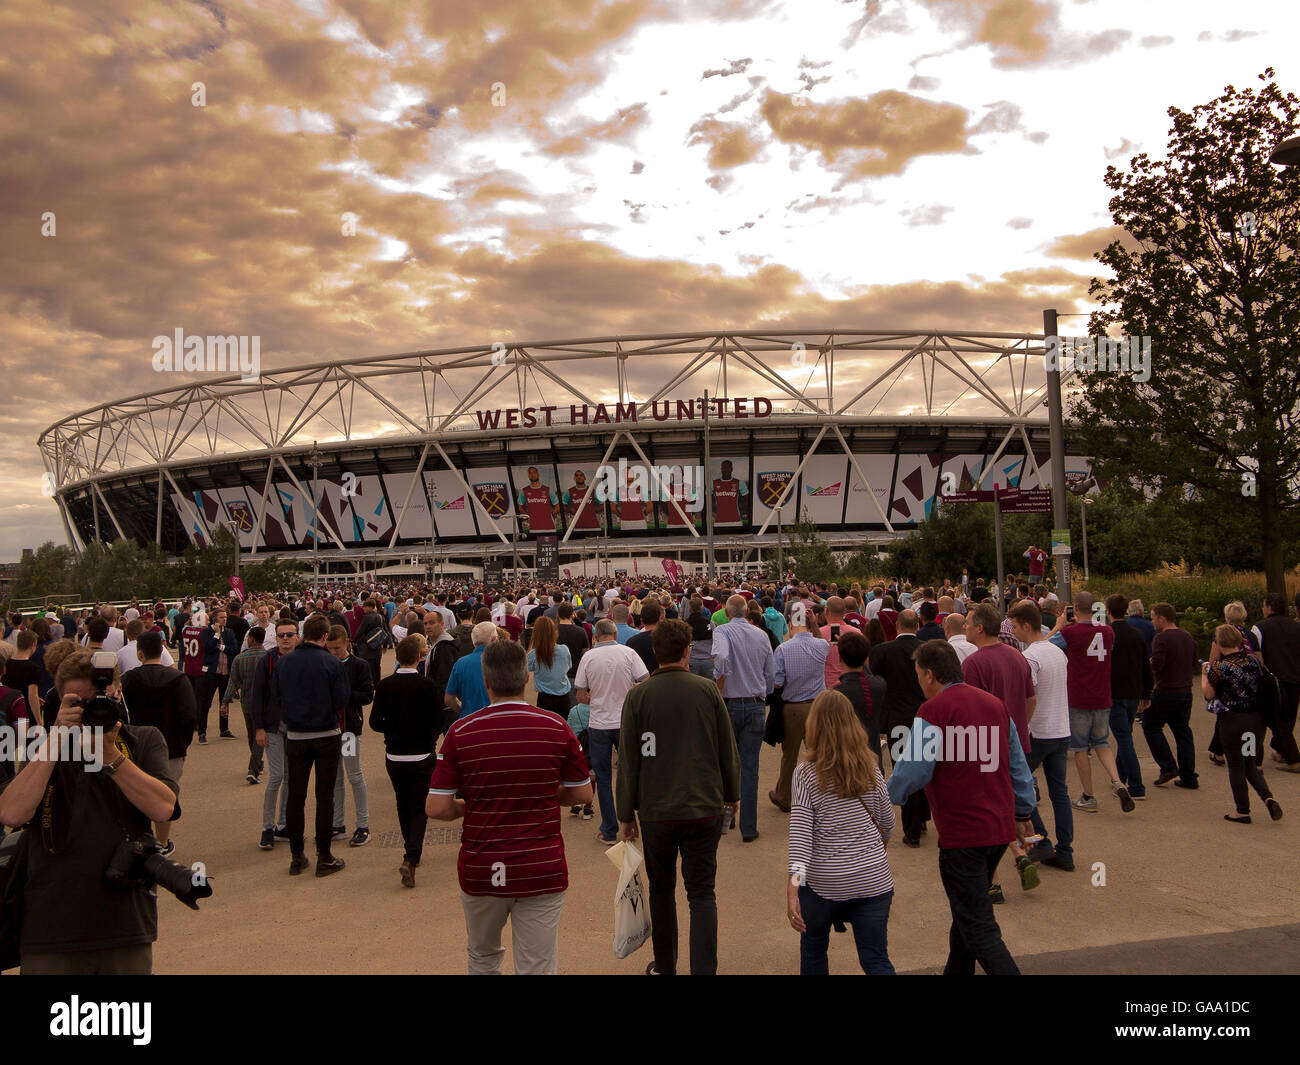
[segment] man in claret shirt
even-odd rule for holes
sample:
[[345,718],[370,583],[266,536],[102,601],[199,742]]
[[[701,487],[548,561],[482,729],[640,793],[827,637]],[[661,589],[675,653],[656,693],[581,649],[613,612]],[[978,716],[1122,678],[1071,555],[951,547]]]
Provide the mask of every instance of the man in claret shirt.
[[[700,495],[704,486],[686,482],[685,478],[674,478],[663,482],[662,490],[663,506],[667,525],[671,527],[682,527],[699,523]],[[680,515],[668,498],[676,502],[682,513]]]
[[541,482],[538,467],[532,466],[527,469],[528,484],[519,491],[518,505],[524,509],[528,520],[528,530],[530,535],[555,531],[555,520],[559,512],[559,501],[553,489]]
[[568,885],[567,867],[560,823],[560,807],[592,803],[591,777],[576,736],[561,717],[528,704],[523,697],[528,678],[526,655],[519,643],[498,640],[487,647],[482,658],[483,679],[491,700],[487,707],[451,726],[438,756],[426,804],[428,817],[448,821],[465,818],[457,867],[467,931],[468,973],[499,975],[505,951],[500,939],[507,919],[511,921],[516,974],[553,975],[558,972],[558,926]]
[[712,505],[714,509],[714,525],[727,524],[739,524],[743,521],[740,510],[740,497],[749,495],[746,482],[733,476],[733,463],[729,460],[723,460],[721,464],[721,476],[713,480],[713,490]]
[[585,471],[579,470],[574,473],[574,484],[564,492],[564,501],[570,521],[577,530],[597,530],[600,526],[596,510],[595,495],[579,513],[579,507],[587,493],[588,488]]
[[[1001,700],[1015,726],[1022,751],[1032,749],[1029,722],[1036,709],[1036,696],[1031,667],[1020,650],[1002,642],[998,636],[1002,619],[992,603],[984,602],[973,607],[965,622],[965,636],[977,649],[961,662],[964,683],[990,693]],[[1024,890],[1031,890],[1039,884],[1037,873],[1018,843],[1013,845],[1017,870]],[[990,886],[994,903],[1004,899],[999,883],[995,882]]]
[[918,710],[907,742],[887,785],[891,799],[897,806],[924,788],[938,831],[940,877],[951,906],[952,921],[945,975],[973,975],[977,960],[987,975],[1016,975],[1020,972],[1004,942],[993,909],[989,882],[1011,838],[1022,842],[1033,830],[1029,818],[1035,802],[1033,784],[1016,728],[999,698],[965,683],[957,654],[945,640],[921,642],[913,656],[917,680],[926,700]]
[[[181,630],[180,647],[182,669],[194,690],[196,701],[196,707],[204,675],[204,663],[203,634],[208,625],[206,615],[196,612]],[[206,734],[199,741],[206,744]]]
[[1133,812],[1135,804],[1126,786],[1120,781],[1114,751],[1110,745],[1111,675],[1111,657],[1115,636],[1110,626],[1093,619],[1094,596],[1082,591],[1074,595],[1074,617],[1071,621],[1062,613],[1049,639],[1066,653],[1068,663],[1067,680],[1070,728],[1070,750],[1074,755],[1083,793],[1073,805],[1075,809],[1097,813],[1098,803],[1092,789],[1092,770],[1089,760],[1090,749],[1107,773],[1111,787],[1125,813]]
[[617,507],[621,528],[625,530],[642,531],[646,529],[647,515],[647,506],[644,500],[641,486],[637,485],[633,471],[629,469],[626,476],[626,482],[619,495]]
[[1041,582],[1044,576],[1046,559],[1050,556],[1046,552],[1036,545],[1030,545],[1021,557],[1029,559],[1029,580],[1031,584]]

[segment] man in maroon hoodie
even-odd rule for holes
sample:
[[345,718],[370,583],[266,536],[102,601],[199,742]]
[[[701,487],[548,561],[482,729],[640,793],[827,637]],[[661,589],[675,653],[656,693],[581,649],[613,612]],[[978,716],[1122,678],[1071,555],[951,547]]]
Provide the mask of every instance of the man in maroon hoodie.
[[918,682],[927,699],[918,710],[908,740],[903,743],[888,785],[891,801],[900,806],[912,793],[924,788],[938,832],[940,876],[953,913],[945,975],[973,975],[977,960],[988,975],[1019,975],[1019,970],[1002,939],[989,892],[992,875],[1012,838],[1021,841],[1033,831],[1029,818],[1035,802],[1032,780],[1016,728],[1001,699],[962,681],[962,663],[946,639],[920,642],[913,656]]

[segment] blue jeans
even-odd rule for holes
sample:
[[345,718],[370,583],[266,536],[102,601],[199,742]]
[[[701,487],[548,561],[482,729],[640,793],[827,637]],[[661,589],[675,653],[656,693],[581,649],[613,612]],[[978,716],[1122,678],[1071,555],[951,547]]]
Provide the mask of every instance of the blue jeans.
[[689,659],[689,672],[696,675],[711,681],[714,679],[713,663],[711,659],[693,659]]
[[1140,767],[1133,741],[1133,728],[1138,700],[1113,698],[1110,719],[1110,731],[1115,740],[1117,769],[1120,781],[1126,785],[1131,796],[1136,798],[1145,794]]
[[743,838],[757,835],[758,768],[765,723],[765,699],[756,698],[725,699],[737,743],[741,769],[740,830]]
[[262,826],[264,830],[272,830],[286,825],[288,792],[285,769],[285,735],[278,730],[267,732],[268,745],[265,751],[268,776],[264,798]]
[[800,975],[829,975],[828,948],[831,927],[836,921],[851,924],[860,963],[865,974],[873,975],[894,975],[895,971],[887,954],[887,925],[893,894],[892,890],[874,897],[837,901],[822,898],[806,885],[799,887],[800,910],[807,930],[800,936]]
[[[1056,849],[1061,856],[1072,858],[1073,822],[1067,775],[1068,771],[1068,750],[1071,740],[1067,737],[1049,740],[1031,736],[1031,747],[1027,760],[1031,775],[1041,764],[1054,813],[1054,824],[1057,838]],[[1051,841],[1036,805],[1031,814],[1031,820],[1036,831]]]
[[588,744],[590,751],[591,768],[595,776],[598,802],[601,817],[600,832],[606,839],[615,838],[619,832],[612,786],[612,751],[619,746],[620,730],[588,728]]

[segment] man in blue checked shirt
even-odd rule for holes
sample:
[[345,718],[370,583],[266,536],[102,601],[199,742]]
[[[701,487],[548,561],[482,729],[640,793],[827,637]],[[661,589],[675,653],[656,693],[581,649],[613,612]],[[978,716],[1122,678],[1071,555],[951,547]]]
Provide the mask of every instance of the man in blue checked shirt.
[[715,681],[728,709],[741,758],[741,784],[740,827],[743,843],[758,839],[757,818],[758,765],[764,729],[764,708],[767,697],[776,685],[773,653],[765,630],[750,624],[746,618],[747,602],[741,595],[732,595],[726,602],[727,621],[715,629],[713,640]]
[[796,605],[791,616],[791,638],[777,647],[773,655],[776,687],[783,687],[783,720],[784,734],[781,765],[777,786],[767,794],[770,801],[784,812],[790,812],[792,793],[792,777],[797,764],[812,701],[825,689],[825,667],[831,644],[807,628],[806,613],[801,605]]

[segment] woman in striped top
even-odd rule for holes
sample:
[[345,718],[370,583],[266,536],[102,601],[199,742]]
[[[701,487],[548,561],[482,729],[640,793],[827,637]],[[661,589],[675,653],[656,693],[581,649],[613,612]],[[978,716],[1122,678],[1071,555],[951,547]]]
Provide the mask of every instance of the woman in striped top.
[[833,689],[817,695],[810,710],[804,737],[811,757],[796,768],[793,781],[789,844],[790,878],[787,888],[788,919],[800,934],[800,975],[827,975],[829,934],[833,924],[851,923],[861,966],[867,974],[894,975],[887,951],[887,923],[894,889],[885,851],[896,820],[877,758],[848,698]]

